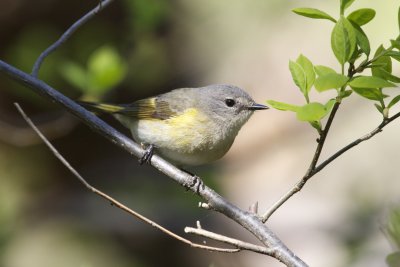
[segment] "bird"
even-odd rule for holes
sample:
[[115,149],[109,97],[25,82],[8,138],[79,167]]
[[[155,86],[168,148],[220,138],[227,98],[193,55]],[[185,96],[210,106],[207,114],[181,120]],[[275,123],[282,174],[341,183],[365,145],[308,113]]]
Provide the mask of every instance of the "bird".
[[82,106],[95,113],[107,113],[112,115],[121,123],[130,130],[134,140],[140,143],[147,148],[139,163],[149,162],[154,152],[174,164],[181,167],[207,164],[223,157],[231,147],[239,131],[255,111],[268,109],[266,105],[258,104],[242,89],[236,86],[224,84],[218,84],[195,88],[179,88],[165,93],[139,100],[129,104],[110,104],[79,101]]

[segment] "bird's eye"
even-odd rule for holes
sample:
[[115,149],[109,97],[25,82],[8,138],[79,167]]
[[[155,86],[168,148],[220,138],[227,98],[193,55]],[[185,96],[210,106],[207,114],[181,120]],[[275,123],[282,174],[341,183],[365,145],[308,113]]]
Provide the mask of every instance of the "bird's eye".
[[225,100],[225,104],[229,107],[233,107],[235,104],[236,103],[235,100],[228,98],[226,99]]

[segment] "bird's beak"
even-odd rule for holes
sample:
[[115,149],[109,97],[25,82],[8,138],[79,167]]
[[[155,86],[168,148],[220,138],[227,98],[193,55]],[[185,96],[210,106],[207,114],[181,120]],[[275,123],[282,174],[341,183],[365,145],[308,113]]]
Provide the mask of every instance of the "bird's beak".
[[253,103],[255,104],[253,104],[250,106],[248,106],[248,110],[262,110],[269,109],[269,107],[261,104]]

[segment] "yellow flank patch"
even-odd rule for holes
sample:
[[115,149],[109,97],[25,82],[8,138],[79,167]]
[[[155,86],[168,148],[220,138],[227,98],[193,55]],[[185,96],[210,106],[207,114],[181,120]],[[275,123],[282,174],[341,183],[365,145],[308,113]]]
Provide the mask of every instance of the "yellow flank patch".
[[168,124],[169,132],[168,134],[175,137],[174,145],[180,147],[184,147],[188,145],[195,146],[202,142],[206,132],[208,125],[206,125],[206,117],[200,112],[194,108],[190,108],[183,113],[179,115],[173,117],[165,121]]
[[191,108],[186,110],[185,111],[185,112],[179,115],[175,116],[174,116],[166,121],[169,124],[174,127],[187,127],[187,126],[195,124],[199,119],[198,117],[199,113],[197,109],[193,108]]

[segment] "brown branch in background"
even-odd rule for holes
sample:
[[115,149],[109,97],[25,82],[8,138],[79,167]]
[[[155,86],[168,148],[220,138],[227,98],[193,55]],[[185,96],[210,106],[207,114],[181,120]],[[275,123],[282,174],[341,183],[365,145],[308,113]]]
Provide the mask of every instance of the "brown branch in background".
[[18,103],[14,103],[16,107],[24,119],[29,125],[36,133],[39,137],[47,146],[52,152],[71,173],[90,191],[111,202],[113,205],[146,223],[154,227],[172,237],[195,248],[203,249],[211,251],[223,252],[228,253],[235,253],[240,251],[239,247],[235,249],[213,247],[200,244],[194,243],[172,232],[151,220],[144,216],[134,211],[116,200],[108,195],[97,189],[88,183],[69,163],[56,149],[41,132],[34,124],[30,119],[25,113]]

